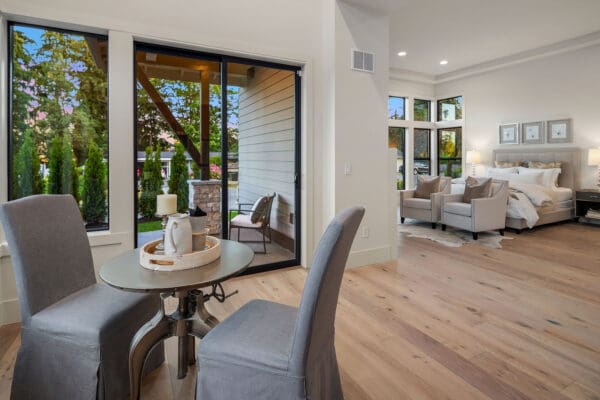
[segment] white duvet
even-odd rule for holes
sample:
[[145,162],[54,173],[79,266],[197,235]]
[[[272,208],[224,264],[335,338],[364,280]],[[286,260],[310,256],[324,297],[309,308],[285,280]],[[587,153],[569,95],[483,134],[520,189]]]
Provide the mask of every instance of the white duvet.
[[554,202],[549,189],[539,185],[518,183],[511,182],[509,186],[510,190],[507,212],[507,216],[511,218],[524,219],[528,227],[532,228],[540,218],[535,207],[551,206]]

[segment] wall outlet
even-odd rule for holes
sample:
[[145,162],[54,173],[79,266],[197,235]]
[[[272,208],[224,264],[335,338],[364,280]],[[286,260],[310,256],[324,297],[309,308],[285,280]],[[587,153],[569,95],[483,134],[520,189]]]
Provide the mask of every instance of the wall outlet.
[[361,237],[364,238],[368,238],[369,236],[369,228],[366,226],[364,226],[361,231]]
[[352,166],[350,162],[348,160],[344,165],[344,175],[346,175],[347,176],[352,174]]

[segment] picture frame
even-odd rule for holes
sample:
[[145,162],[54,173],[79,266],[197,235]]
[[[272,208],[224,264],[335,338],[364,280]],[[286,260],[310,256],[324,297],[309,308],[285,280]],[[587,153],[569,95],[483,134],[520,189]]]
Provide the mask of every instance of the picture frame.
[[502,145],[519,144],[519,123],[512,123],[510,124],[503,124],[499,126],[499,143]]
[[560,143],[572,143],[571,119],[561,119],[559,120],[551,120],[546,122],[546,139],[547,143],[553,144]]
[[546,135],[544,129],[544,121],[536,121],[534,122],[526,122],[521,124],[521,144],[543,144]]

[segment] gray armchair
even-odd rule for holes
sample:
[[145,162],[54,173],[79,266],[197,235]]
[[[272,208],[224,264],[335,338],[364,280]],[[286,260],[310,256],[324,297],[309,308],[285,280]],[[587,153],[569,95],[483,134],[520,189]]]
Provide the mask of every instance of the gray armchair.
[[431,222],[433,230],[434,228],[435,230],[437,222],[441,220],[441,199],[443,194],[451,194],[451,177],[440,177],[440,191],[436,193],[432,193],[430,199],[416,198],[414,196],[415,190],[404,190],[400,191],[400,203],[401,223],[404,223],[405,218],[409,218],[419,220]]
[[478,239],[478,233],[484,231],[499,230],[500,234],[504,235],[509,188],[508,181],[500,180],[492,180],[492,197],[474,199],[469,203],[463,203],[463,194],[447,194],[442,196],[441,202],[442,216],[441,214],[442,230],[445,230],[447,225],[470,231],[472,232],[474,241]]
[[295,399],[330,400],[343,399],[334,345],[334,320],[340,286],[350,248],[365,211],[361,206],[344,210],[331,222],[320,241],[307,279],[299,308],[258,300],[249,302],[209,332],[202,341],[198,357],[199,368],[196,395],[196,400],[255,399],[290,400]]
[[[130,342],[136,331],[157,312],[161,304],[160,299],[156,296],[123,292],[96,282],[91,251],[81,215],[72,195],[37,195],[10,202],[0,205],[0,217],[10,249],[21,311],[21,344],[16,359],[10,399],[127,399],[129,392],[128,353]],[[165,359],[162,345],[157,347],[146,363],[146,372],[156,368]]]

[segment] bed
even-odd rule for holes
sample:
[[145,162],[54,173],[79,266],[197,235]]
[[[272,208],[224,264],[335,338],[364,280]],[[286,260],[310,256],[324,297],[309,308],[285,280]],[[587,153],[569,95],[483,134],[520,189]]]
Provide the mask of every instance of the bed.
[[[558,187],[554,201],[554,205],[547,207],[541,207],[536,209],[540,218],[534,225],[538,226],[573,219],[575,214],[574,211],[574,198],[575,190],[579,185],[580,158],[581,150],[577,148],[501,148],[493,150],[493,160],[496,162],[508,161],[509,162],[530,161],[549,162],[562,162],[561,173],[558,178]],[[515,229],[518,231],[527,227],[526,220],[507,217],[506,222],[506,227]]]

